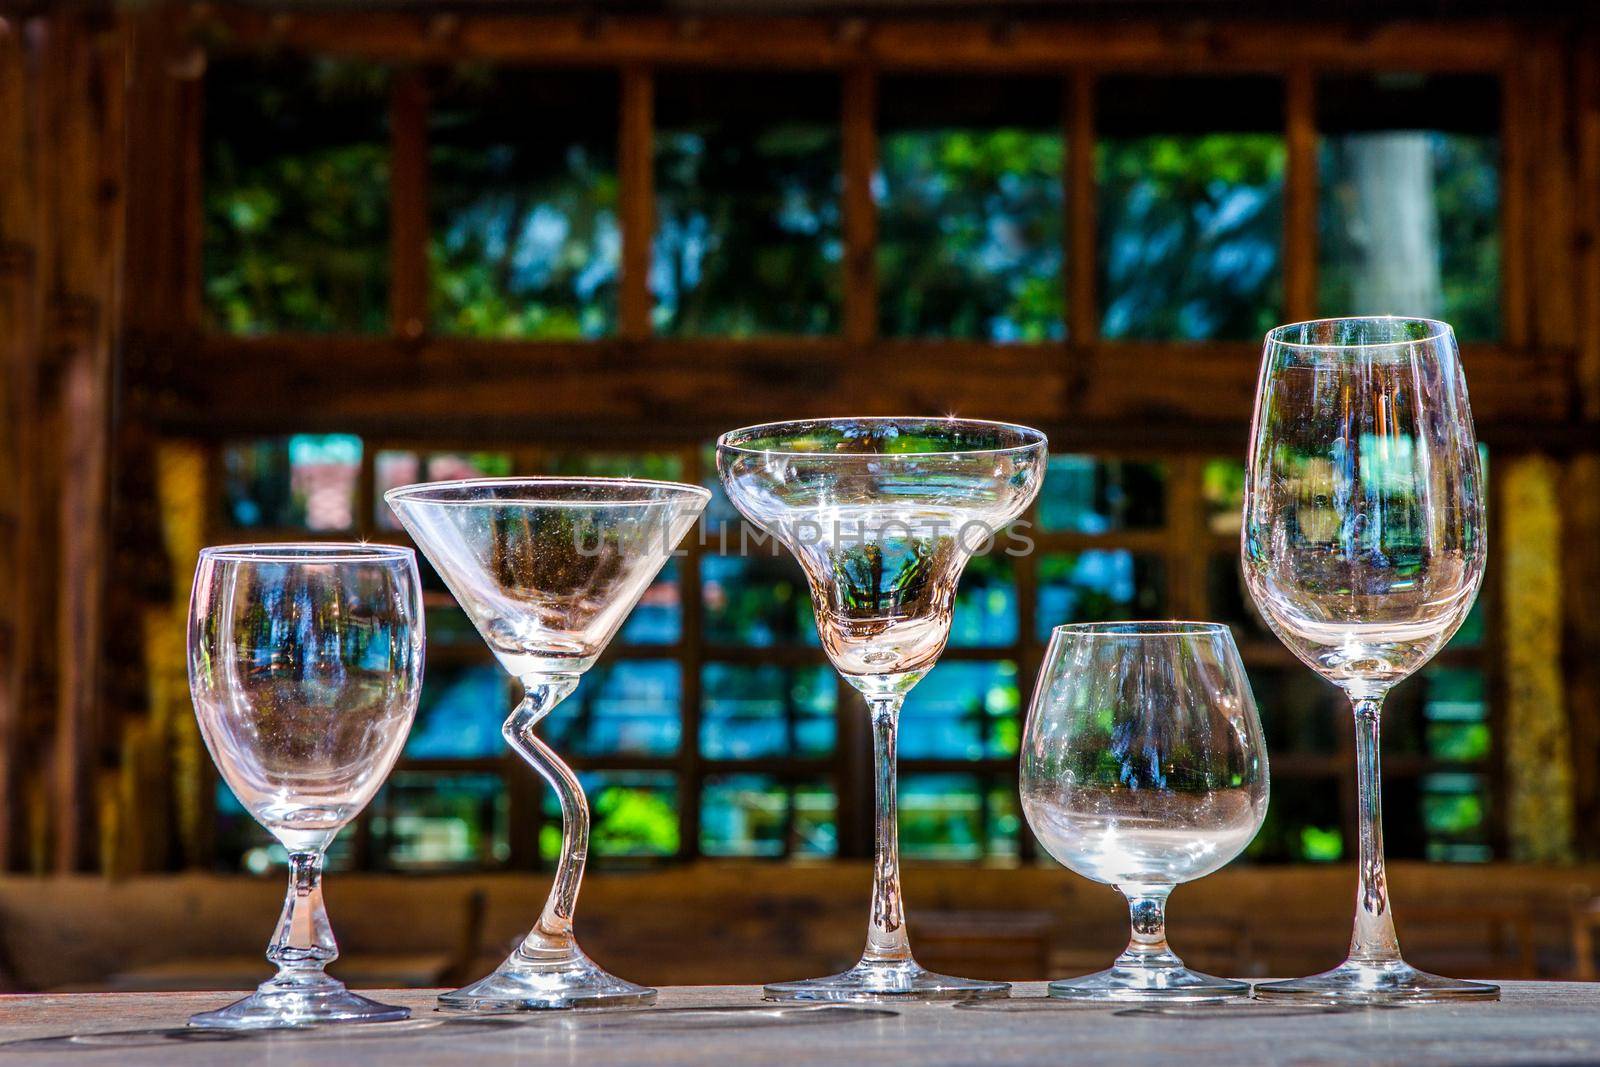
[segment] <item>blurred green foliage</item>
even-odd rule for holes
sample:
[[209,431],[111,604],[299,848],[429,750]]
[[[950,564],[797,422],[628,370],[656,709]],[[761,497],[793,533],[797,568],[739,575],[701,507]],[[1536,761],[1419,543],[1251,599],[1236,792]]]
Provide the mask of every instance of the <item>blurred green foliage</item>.
[[1039,341],[1065,336],[1063,279],[1062,142],[1059,134],[1012,128],[891,131],[881,141],[881,181],[878,185],[881,331],[887,336],[949,337],[1004,341]]
[[1283,228],[1282,197],[1286,155],[1283,138],[1277,134],[1217,133],[1197,136],[1158,135],[1101,140],[1096,157],[1099,189],[1099,285],[1102,335],[1108,339],[1189,340],[1258,338],[1282,318],[1281,244]]
[[476,337],[567,339],[602,336],[614,332],[621,246],[616,165],[617,86],[615,76],[573,72],[550,73],[465,67],[440,77],[429,111],[431,318],[437,332]]
[[389,157],[387,123],[387,69],[360,62],[275,59],[223,59],[213,63],[205,81],[204,278],[206,318],[212,329],[238,334],[278,332],[378,332],[386,329],[389,268]]
[[665,81],[658,87],[655,163],[657,222],[651,272],[655,328],[668,335],[742,337],[764,334],[827,334],[839,329],[841,296],[840,140],[837,119],[838,81],[807,76],[730,75]]
[[1500,214],[1498,137],[1425,131],[1432,168],[1433,209],[1436,215],[1440,291],[1438,305],[1424,308],[1361,307],[1355,296],[1355,280],[1367,256],[1383,255],[1382,245],[1363,249],[1363,241],[1381,241],[1382,235],[1369,233],[1355,214],[1351,196],[1342,187],[1348,179],[1346,154],[1361,142],[1362,134],[1325,138],[1321,155],[1319,304],[1329,315],[1405,313],[1438,317],[1452,324],[1459,338],[1495,339],[1500,331]]

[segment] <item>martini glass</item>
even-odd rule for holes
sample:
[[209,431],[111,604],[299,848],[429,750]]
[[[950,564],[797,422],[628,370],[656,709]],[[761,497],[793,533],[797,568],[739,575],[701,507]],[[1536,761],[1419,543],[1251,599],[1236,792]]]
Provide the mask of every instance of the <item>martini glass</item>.
[[844,973],[817,979],[769,984],[764,993],[772,1000],[839,1001],[886,999],[922,1000],[1006,996],[1009,984],[936,975],[918,965],[911,954],[900,888],[896,804],[896,748],[899,711],[908,692],[934,666],[948,639],[958,578],[971,555],[993,548],[994,535],[1018,517],[1035,497],[1044,475],[1048,448],[1044,434],[1021,426],[950,418],[844,418],[768,424],[725,433],[718,442],[718,470],[731,500],[743,515],[794,553],[807,575],[822,644],[834,667],[866,698],[873,726],[876,794],[875,868],[867,943],[860,961]]
[[590,822],[587,801],[575,773],[534,733],[536,725],[578,685],[710,499],[706,489],[673,483],[611,478],[474,479],[404,486],[385,493],[386,500],[453,593],[503,667],[523,684],[525,695],[502,726],[505,739],[557,792],[563,817],[563,841],[551,892],[536,926],[494,973],[438,999],[442,1008],[472,1013],[636,1005],[653,1001],[656,991],[612,976],[588,960],[573,935],[573,912],[587,856]]

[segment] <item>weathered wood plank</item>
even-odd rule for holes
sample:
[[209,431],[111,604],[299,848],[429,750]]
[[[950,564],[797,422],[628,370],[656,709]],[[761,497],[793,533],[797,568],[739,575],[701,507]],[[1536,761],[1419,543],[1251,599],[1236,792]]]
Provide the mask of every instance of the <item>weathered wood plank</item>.
[[512,16],[332,11],[291,13],[221,5],[194,13],[195,31],[219,47],[283,47],[405,61],[515,60],[556,64],[655,63],[753,67],[845,67],[862,62],[893,69],[1058,70],[1064,64],[1087,64],[1100,68],[1230,69],[1285,70],[1301,62],[1358,69],[1493,70],[1514,54],[1509,24],[1499,20],[1463,20],[1446,23],[1322,21],[1312,24],[1234,20],[1192,21],[959,18],[758,17],[750,16]]

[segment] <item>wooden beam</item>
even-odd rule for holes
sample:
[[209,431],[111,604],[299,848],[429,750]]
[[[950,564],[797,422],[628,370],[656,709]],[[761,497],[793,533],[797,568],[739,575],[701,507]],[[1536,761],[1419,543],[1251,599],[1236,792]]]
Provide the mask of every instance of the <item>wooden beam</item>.
[[[397,61],[503,60],[557,65],[660,64],[754,68],[844,68],[865,62],[882,69],[1059,72],[1064,65],[1086,65],[1105,70],[1284,70],[1301,63],[1365,70],[1495,70],[1515,54],[1509,23],[1503,20],[1277,22],[1230,20],[1189,23],[1176,32],[1170,20],[1019,19],[997,35],[992,18],[887,18],[879,20],[768,16],[696,17],[689,33],[681,17],[650,15],[611,16],[601,20],[579,15],[512,16],[493,14],[440,16],[380,11],[285,12],[219,4],[196,12],[190,23],[196,33],[234,49],[286,48]],[[860,32],[840,32],[843,24]]]
[[1524,74],[1525,65],[1519,57],[1508,62],[1502,73],[1502,108],[1500,127],[1502,138],[1501,183],[1501,270],[1502,338],[1508,345],[1519,346],[1529,344],[1529,331],[1527,238],[1528,160],[1530,148],[1523,117],[1531,103]]
[[1318,218],[1318,164],[1315,107],[1315,75],[1312,68],[1302,65],[1292,69],[1286,79],[1286,163],[1284,257],[1285,314],[1289,321],[1304,321],[1317,316]]
[[428,328],[429,277],[428,262],[429,221],[428,196],[427,93],[423,73],[413,66],[396,71],[391,91],[390,230],[391,249],[390,312],[391,331],[400,337],[414,340],[421,337]]
[[[879,340],[863,347],[842,338],[561,342],[427,340],[418,345],[380,337],[282,337],[239,339],[214,336],[168,343],[163,350],[171,367],[142,391],[160,399],[136,414],[171,432],[207,434],[328,430],[436,435],[441,433],[598,436],[657,431],[670,440],[703,440],[730,426],[786,416],[913,411],[949,412],[1065,427],[1143,420],[1141,433],[1167,431],[1181,443],[1186,429],[1227,425],[1242,433],[1252,408],[1260,353],[1254,342],[1009,345],[974,342]],[[1501,424],[1517,429],[1542,426],[1548,439],[1564,424],[1571,394],[1565,378],[1574,353],[1468,345],[1464,357],[1476,415],[1486,438]]]
[[648,67],[631,63],[621,71],[621,110],[619,132],[619,172],[622,252],[619,304],[619,334],[626,339],[641,340],[651,336],[654,300],[649,285],[655,224],[654,141],[654,74]]
[[842,102],[842,146],[844,258],[844,337],[857,344],[868,344],[877,337],[879,325],[877,255],[878,233],[877,207],[871,184],[878,164],[877,97],[877,74],[868,66],[851,67],[844,76]]

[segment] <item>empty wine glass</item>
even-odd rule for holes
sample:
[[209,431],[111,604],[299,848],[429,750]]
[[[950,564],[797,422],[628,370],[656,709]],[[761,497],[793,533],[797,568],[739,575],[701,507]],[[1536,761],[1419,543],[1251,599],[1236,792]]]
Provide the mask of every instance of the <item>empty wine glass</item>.
[[1028,713],[1021,747],[1020,788],[1024,813],[1036,837],[1052,857],[1086,878],[1115,885],[1129,901],[1132,934],[1129,944],[1109,969],[1083,977],[1049,983],[1051,997],[1120,1001],[1206,1001],[1249,995],[1249,984],[1192,971],[1168,947],[1165,932],[1165,903],[1175,885],[1209,875],[1235,858],[1253,840],[1266,815],[1269,790],[1267,755],[1253,695],[1228,627],[1214,623],[1136,622],[1067,625],[1054,629]]
[[1006,995],[1009,984],[938,975],[918,966],[910,951],[900,890],[896,806],[896,744],[899,711],[906,695],[937,661],[949,636],[957,584],[969,556],[991,547],[993,536],[1019,516],[1039,490],[1048,456],[1045,435],[1026,427],[951,418],[849,418],[777,423],[733,431],[720,438],[716,461],[730,499],[742,514],[793,552],[807,576],[822,645],[835,668],[867,699],[873,727],[877,809],[874,881],[867,946],[857,966],[834,976],[765,986],[768,999],[793,1000],[930,999]]
[[1423,666],[1450,638],[1470,611],[1483,577],[1487,540],[1484,488],[1465,383],[1452,328],[1434,320],[1384,317],[1322,320],[1277,327],[1267,335],[1256,401],[1246,482],[1242,544],[1243,571],[1253,599],[1274,632],[1303,662],[1346,691],[1354,708],[1359,806],[1359,884],[1354,932],[1347,962],[1322,975],[1258,986],[1262,997],[1371,1001],[1416,1001],[1498,996],[1496,986],[1429,975],[1402,960],[1387,894],[1381,826],[1379,736],[1381,703],[1388,689]]
[[418,703],[423,665],[424,624],[415,556],[411,549],[360,544],[306,543],[212,547],[200,553],[190,609],[188,652],[190,686],[201,733],[220,773],[245,809],[281,843],[289,854],[290,886],[278,927],[266,954],[279,970],[252,995],[222,1009],[192,1016],[190,1025],[218,1028],[268,1027],[324,1022],[369,1022],[405,1019],[410,1009],[382,1004],[352,993],[324,970],[339,955],[323,903],[321,877],[325,852],[338,831],[362,810],[383,782],[403,747]]
[[443,579],[502,666],[523,685],[525,695],[503,724],[503,737],[557,792],[563,819],[562,844],[550,895],[535,927],[493,974],[438,998],[441,1007],[457,1011],[488,1012],[635,1005],[653,1000],[656,991],[615,977],[589,960],[573,937],[573,913],[587,857],[590,824],[587,801],[577,776],[535,732],[535,727],[579,684],[709,501],[710,493],[699,486],[618,478],[501,478],[418,484],[391,489],[384,497]]

